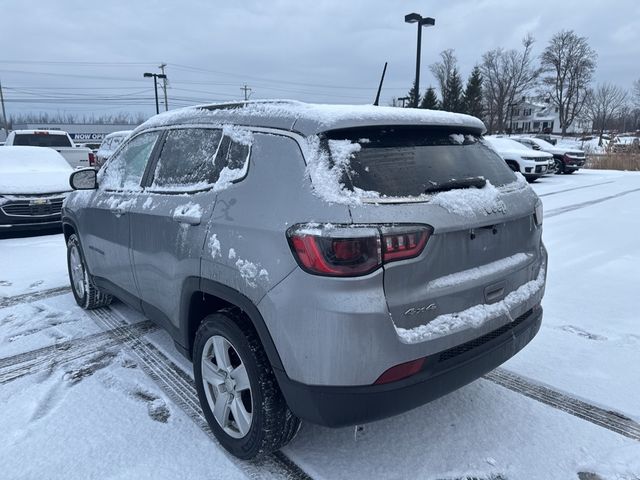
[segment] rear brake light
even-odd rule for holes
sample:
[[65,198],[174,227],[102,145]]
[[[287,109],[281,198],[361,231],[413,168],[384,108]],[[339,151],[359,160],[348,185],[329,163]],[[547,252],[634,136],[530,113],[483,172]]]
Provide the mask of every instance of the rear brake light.
[[374,383],[376,385],[389,383],[409,377],[421,371],[426,359],[424,358],[420,358],[415,360],[397,365],[386,370]]
[[89,161],[89,165],[91,166],[95,166],[95,157],[94,153],[90,152],[88,155]]
[[309,273],[328,276],[356,276],[365,275],[374,271],[386,263],[416,257],[422,252],[433,229],[429,226],[417,225],[396,226],[354,225],[303,225],[292,226],[286,233],[293,253],[300,266]]

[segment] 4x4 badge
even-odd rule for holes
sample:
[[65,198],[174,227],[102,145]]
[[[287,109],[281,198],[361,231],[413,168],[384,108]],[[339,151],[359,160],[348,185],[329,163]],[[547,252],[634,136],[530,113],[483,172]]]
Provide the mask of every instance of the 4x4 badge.
[[429,312],[427,311],[432,311],[437,309],[436,303],[432,303],[427,306],[419,307],[415,307],[411,308],[404,312],[404,315],[409,316]]

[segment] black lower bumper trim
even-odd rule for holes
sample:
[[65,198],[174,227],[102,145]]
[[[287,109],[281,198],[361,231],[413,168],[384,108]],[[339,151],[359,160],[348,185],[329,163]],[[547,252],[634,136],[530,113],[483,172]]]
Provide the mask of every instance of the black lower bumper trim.
[[284,372],[276,370],[278,381],[291,410],[299,417],[309,422],[330,427],[340,427],[366,423],[399,414],[417,407],[444,395],[473,381],[505,362],[523,348],[537,333],[540,327],[542,318],[542,308],[537,306],[518,322],[514,322],[511,328],[495,336],[477,347],[448,358],[442,359],[442,352],[427,357],[422,371],[406,379],[383,385],[353,386],[310,386],[289,379]]

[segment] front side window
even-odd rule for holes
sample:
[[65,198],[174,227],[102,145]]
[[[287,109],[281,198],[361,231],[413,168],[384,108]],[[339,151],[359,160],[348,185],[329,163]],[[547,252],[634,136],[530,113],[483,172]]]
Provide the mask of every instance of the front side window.
[[148,132],[137,136],[122,148],[118,153],[109,160],[101,174],[99,180],[100,187],[109,190],[141,190],[141,181],[147,162],[159,137],[162,132]]
[[222,134],[220,130],[199,128],[189,128],[170,131],[164,143],[154,174],[151,188],[157,190],[168,190],[172,189],[181,190],[200,187],[205,188],[216,181],[215,157],[219,147]]

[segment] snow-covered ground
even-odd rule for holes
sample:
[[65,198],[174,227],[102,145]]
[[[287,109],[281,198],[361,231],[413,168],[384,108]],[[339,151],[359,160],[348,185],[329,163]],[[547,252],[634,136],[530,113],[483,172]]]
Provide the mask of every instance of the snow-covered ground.
[[[211,439],[194,402],[189,363],[175,350],[169,336],[120,303],[104,314],[88,314],[76,307],[70,292],[11,305],[13,297],[68,285],[63,238],[57,235],[0,240],[0,478],[93,478],[285,478],[276,458],[256,465],[229,458]],[[640,326],[638,319],[640,273],[640,173],[580,170],[575,175],[544,177],[533,185],[545,204],[544,237],[549,253],[548,280],[544,303],[545,314],[541,331],[529,346],[502,367],[506,370],[595,406],[640,424]],[[354,428],[332,430],[307,424],[283,453],[314,479],[418,478],[423,479],[578,479],[578,472],[595,472],[598,477],[582,475],[582,479],[640,479],[640,436],[633,439],[564,411],[499,385],[489,378],[480,380],[414,411],[368,425],[354,439]]]

